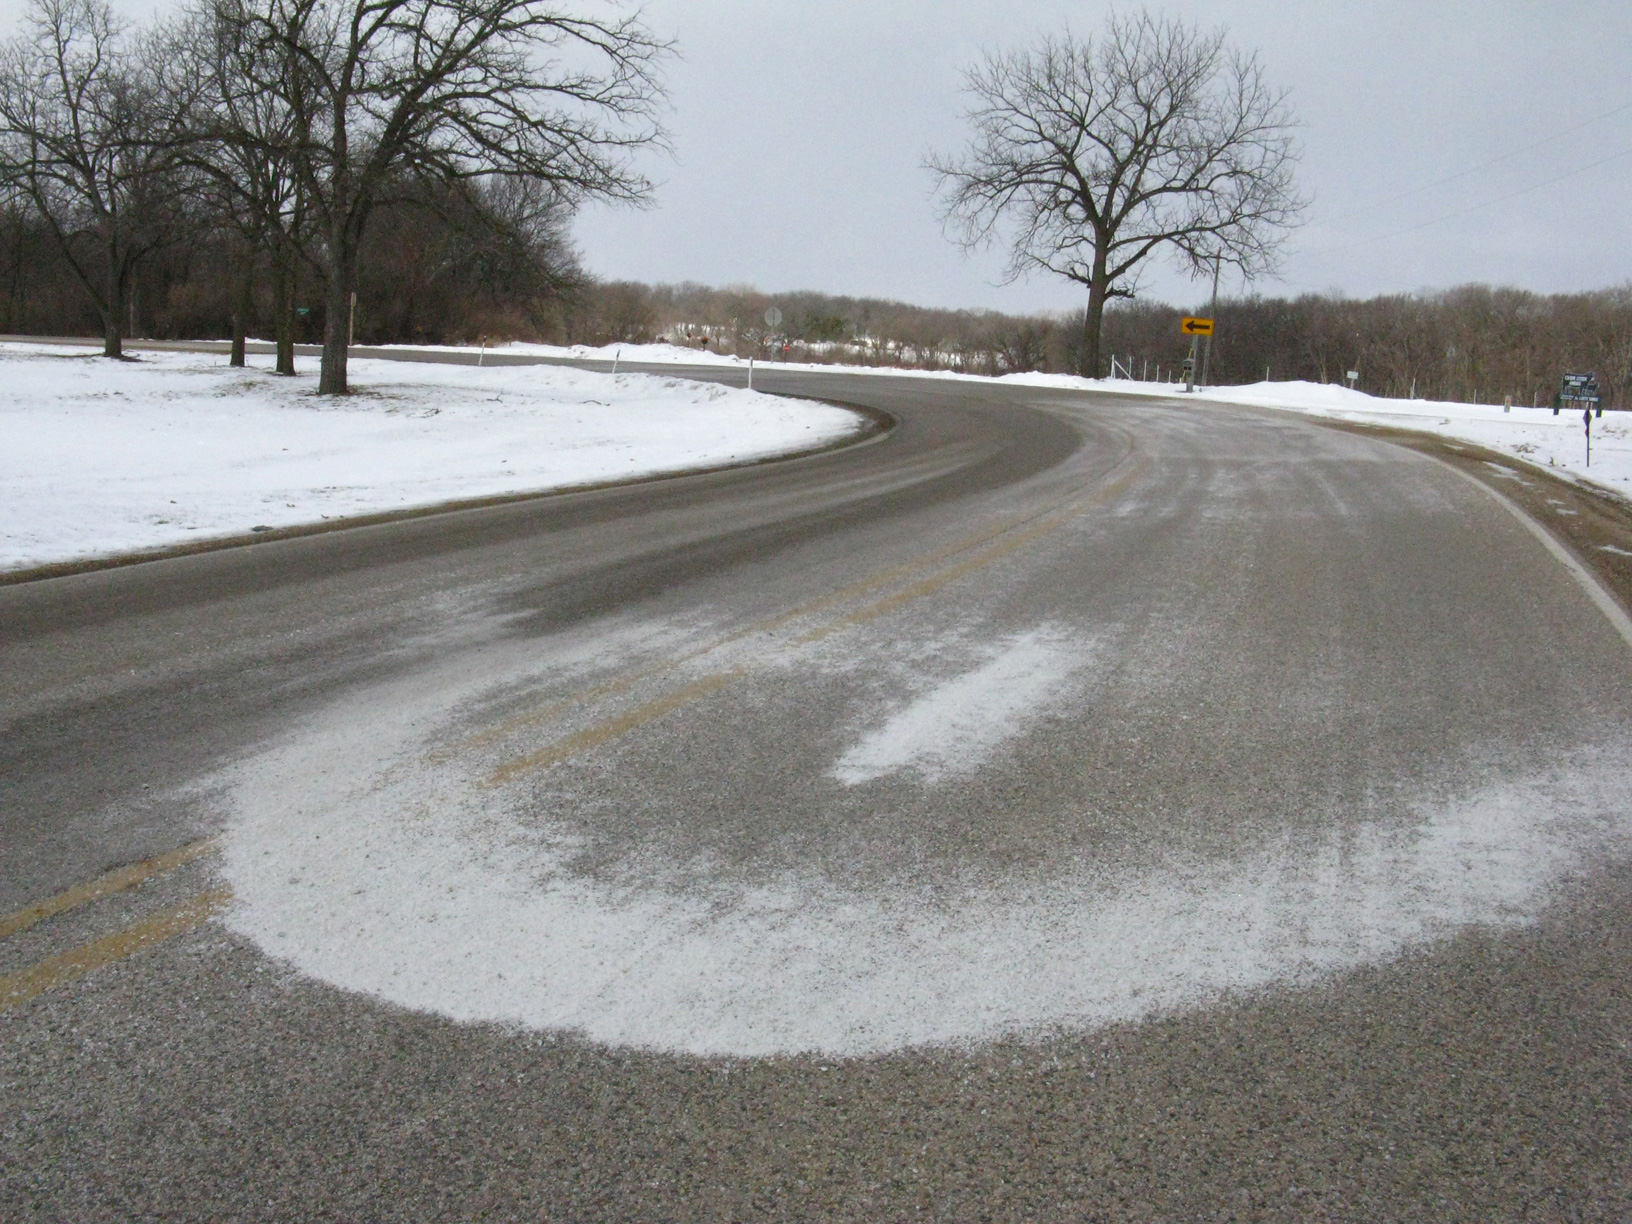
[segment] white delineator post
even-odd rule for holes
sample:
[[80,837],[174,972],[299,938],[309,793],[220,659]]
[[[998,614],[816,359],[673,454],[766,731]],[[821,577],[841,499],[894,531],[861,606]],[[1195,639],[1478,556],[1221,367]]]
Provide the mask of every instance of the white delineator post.
[[747,385],[747,389],[752,390],[753,380],[754,358],[751,354],[749,362]]

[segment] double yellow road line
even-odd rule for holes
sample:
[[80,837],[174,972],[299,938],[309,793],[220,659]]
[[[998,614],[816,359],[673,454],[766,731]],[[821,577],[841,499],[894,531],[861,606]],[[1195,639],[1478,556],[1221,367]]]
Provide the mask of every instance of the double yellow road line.
[[[435,754],[444,760],[468,748],[513,736],[518,732],[595,701],[627,692],[642,680],[678,670],[682,666],[750,638],[769,634],[794,622],[825,612],[929,570],[934,571],[872,602],[815,627],[793,640],[796,646],[810,645],[844,630],[859,626],[933,593],[1015,552],[1068,524],[1087,508],[1111,500],[1145,468],[1144,459],[1127,459],[1099,488],[1038,512],[1006,522],[725,635],[709,643],[574,695],[511,717]],[[741,665],[699,678],[621,714],[603,720],[498,766],[483,779],[484,787],[499,787],[603,744],[719,690],[751,670]]]
[[[1062,527],[1087,507],[1109,501],[1142,470],[1143,461],[1131,461],[1093,492],[968,537],[729,634],[703,646],[540,709],[520,714],[464,740],[460,748],[501,739],[586,703],[628,691],[642,681],[749,638],[766,634],[884,589],[929,569],[935,571],[795,639],[795,645],[811,644],[843,630],[863,624],[932,593]],[[191,930],[223,911],[231,901],[230,889],[212,889],[117,931],[0,978],[0,1011],[8,1010],[94,971]],[[485,779],[488,786],[499,786],[610,741],[719,690],[748,672],[739,666],[701,678],[502,765]],[[198,840],[148,860],[126,866],[0,918],[0,940],[12,937],[44,921],[114,895],[185,866],[216,848],[216,838]]]
[[[190,930],[224,909],[230,900],[230,891],[216,888],[120,930],[0,978],[0,1011],[5,1011],[100,968]],[[182,867],[216,848],[215,838],[193,842],[154,858],[120,868],[23,909],[0,918],[0,939],[11,937],[50,918],[113,895]]]

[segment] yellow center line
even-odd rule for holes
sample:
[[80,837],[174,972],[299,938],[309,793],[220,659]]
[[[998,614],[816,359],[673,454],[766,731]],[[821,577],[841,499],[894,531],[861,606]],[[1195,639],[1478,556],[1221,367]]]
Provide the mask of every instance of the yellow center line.
[[[797,639],[796,645],[810,644],[844,628],[856,625],[931,593],[1061,527],[1087,506],[1110,499],[1145,467],[1139,461],[1105,487],[1050,511],[1043,511],[864,580],[673,659],[574,698],[551,704],[546,710],[553,713],[593,697],[627,689],[640,678],[666,671],[742,638],[771,631],[788,622],[895,580],[900,574],[916,571],[986,540],[1007,536],[1002,542],[833,623]],[[614,718],[598,723],[495,770],[485,781],[486,788],[502,785],[531,770],[546,768],[661,717],[702,696],[715,691],[747,672],[741,665],[728,672],[708,676]],[[505,731],[514,731],[527,722],[547,716],[542,710],[507,721]],[[495,734],[491,729],[466,741],[467,745]]]
[[31,967],[0,978],[0,1012],[14,1007],[109,964],[156,945],[194,928],[224,909],[231,899],[230,890],[222,889],[204,893],[181,905],[164,911],[124,929],[48,959]]
[[1143,468],[1140,464],[1111,484],[1089,496],[1081,498],[1045,518],[1033,518],[1031,527],[959,563],[821,628],[814,630],[797,640],[800,645],[816,642],[844,629],[867,622],[905,604],[921,598],[1063,526],[1084,508],[1113,496]]
[[629,690],[642,680],[672,669],[686,660],[682,657],[668,660],[638,670],[601,685],[508,718],[481,731],[468,735],[454,744],[430,753],[428,759],[437,763],[451,761],[465,751],[513,734],[530,726],[546,721],[577,706]]
[[129,888],[155,876],[171,871],[209,852],[216,844],[216,838],[209,838],[185,845],[153,858],[113,870],[91,881],[65,891],[0,919],[0,939],[25,930],[47,918]]
[[718,690],[742,674],[741,668],[706,677],[644,704],[622,715],[586,729],[497,769],[485,780],[488,787],[501,785],[528,771],[545,768],[659,718],[693,700]]
[[988,564],[1023,547],[1031,541],[1056,529],[1069,519],[1071,511],[1053,520],[1047,521],[940,572],[797,639],[799,645],[816,642],[844,629],[864,623],[906,604],[923,597]]
[[[773,632],[785,625],[885,586],[908,574],[930,567],[945,559],[1022,528],[1054,512],[1045,510],[970,536],[928,554],[896,566],[729,633],[705,645],[642,668],[610,682],[511,717],[460,740],[455,746],[439,750],[429,758],[439,762],[454,759],[459,753],[548,720],[573,707],[626,691],[641,681],[675,669],[698,658],[752,636]],[[1072,502],[1069,510],[1075,510],[1079,503]]]

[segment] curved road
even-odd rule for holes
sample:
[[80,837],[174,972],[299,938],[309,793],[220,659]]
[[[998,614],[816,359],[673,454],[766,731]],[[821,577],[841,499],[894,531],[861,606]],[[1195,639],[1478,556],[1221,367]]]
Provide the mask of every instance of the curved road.
[[1397,445],[1266,412],[942,380],[765,371],[761,388],[864,405],[899,422],[877,441],[797,461],[528,501],[0,588],[0,1161],[0,1218],[11,1219],[885,1218],[1142,1219],[1621,1218],[1631,1205],[1632,647],[1580,580],[1496,497],[1444,464]]

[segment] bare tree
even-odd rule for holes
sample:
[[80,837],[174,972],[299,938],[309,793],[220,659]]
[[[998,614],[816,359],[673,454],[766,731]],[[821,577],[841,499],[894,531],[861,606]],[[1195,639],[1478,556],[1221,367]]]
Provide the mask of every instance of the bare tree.
[[566,233],[569,217],[547,191],[518,178],[455,184],[416,178],[397,184],[390,200],[379,206],[359,252],[359,338],[416,335],[436,341],[539,330],[550,325],[585,281]]
[[173,73],[165,56],[128,43],[125,30],[102,0],[34,0],[25,19],[29,32],[0,48],[0,174],[9,188],[29,201],[44,221],[70,267],[91,297],[103,322],[106,356],[121,356],[125,314],[138,262],[174,236],[177,154],[184,138],[191,86]]
[[[298,122],[295,151],[307,200],[319,229],[326,284],[325,339],[319,390],[339,394],[347,389],[347,346],[358,253],[371,214],[409,175],[456,183],[495,178],[529,179],[568,207],[588,198],[636,201],[646,197],[651,185],[631,164],[636,151],[663,138],[656,116],[661,97],[655,69],[667,48],[631,16],[576,16],[542,0],[240,0],[247,42],[261,46],[260,62],[284,66],[267,72],[261,86],[281,93]],[[599,0],[581,1],[604,11]]]
[[[250,40],[253,30],[237,0],[205,0],[172,32],[173,57],[200,86],[187,157],[210,215],[236,235],[238,254],[233,297],[233,365],[243,365],[244,339],[256,265],[263,254],[270,266],[277,373],[294,374],[294,286],[302,253],[310,248],[309,217],[298,169],[309,102],[297,96],[298,81],[291,80],[294,67],[278,46]],[[267,88],[268,81],[281,81],[281,88]]]
[[1090,295],[1083,325],[1082,373],[1100,373],[1100,337],[1105,306],[1112,297],[1133,297],[1141,262],[1158,250],[1173,253],[1197,272],[1232,265],[1249,278],[1274,268],[1278,242],[1303,209],[1293,176],[1298,154],[1285,95],[1266,85],[1258,58],[1229,48],[1224,30],[1210,31],[1144,14],[1109,20],[1101,39],[1078,41],[1070,34],[1044,38],[1035,48],[988,57],[965,74],[974,136],[964,153],[930,156],[926,166],[939,176],[948,231],[967,248],[983,247],[1003,233],[1009,245],[1008,279],[1039,268],[1087,286]]

